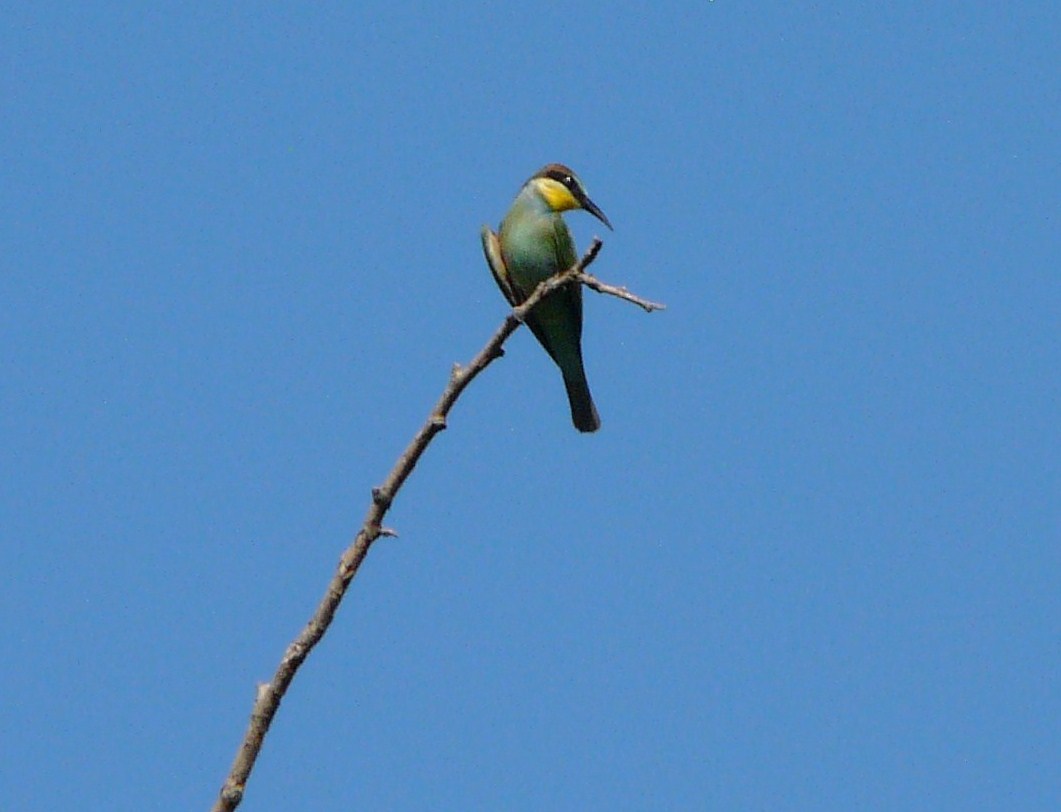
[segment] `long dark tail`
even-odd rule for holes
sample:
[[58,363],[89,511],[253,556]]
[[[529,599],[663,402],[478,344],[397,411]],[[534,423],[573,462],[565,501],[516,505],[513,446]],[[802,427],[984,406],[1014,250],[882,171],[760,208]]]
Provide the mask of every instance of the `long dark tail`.
[[578,368],[568,372],[564,371],[563,377],[570,405],[572,420],[575,428],[581,432],[595,432],[600,428],[601,422],[590,392],[584,370],[580,363]]

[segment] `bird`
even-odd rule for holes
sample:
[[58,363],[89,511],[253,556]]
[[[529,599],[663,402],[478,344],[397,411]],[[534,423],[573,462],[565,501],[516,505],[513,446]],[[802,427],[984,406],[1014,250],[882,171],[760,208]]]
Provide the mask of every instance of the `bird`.
[[[482,226],[481,235],[484,254],[495,281],[508,302],[514,307],[524,302],[542,281],[575,265],[577,258],[574,241],[560,213],[578,209],[587,211],[612,230],[612,225],[598,206],[591,200],[578,176],[568,167],[559,163],[550,163],[531,176],[522,187],[496,233],[487,225]],[[581,284],[571,284],[555,290],[538,303],[527,316],[526,323],[534,335],[560,369],[568,397],[574,427],[581,432],[595,432],[601,427],[600,419],[590,392],[584,368],[581,345],[583,314]]]

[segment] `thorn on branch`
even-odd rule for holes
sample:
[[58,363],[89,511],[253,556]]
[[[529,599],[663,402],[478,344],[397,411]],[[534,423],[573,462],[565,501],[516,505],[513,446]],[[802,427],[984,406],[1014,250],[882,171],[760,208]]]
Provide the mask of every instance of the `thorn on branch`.
[[379,536],[383,537],[398,538],[399,534],[393,529],[389,527],[382,527],[382,525],[379,529]]
[[579,263],[579,269],[584,271],[596,258],[601,249],[603,244],[601,239],[595,236],[590,246]]

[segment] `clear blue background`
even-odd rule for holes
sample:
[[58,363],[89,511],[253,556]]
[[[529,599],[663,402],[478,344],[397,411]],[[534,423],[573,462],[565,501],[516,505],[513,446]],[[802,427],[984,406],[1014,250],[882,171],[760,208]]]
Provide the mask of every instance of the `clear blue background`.
[[248,788],[243,810],[392,809],[1059,810],[1061,803],[1061,6],[1058,2],[718,3],[191,4],[169,11],[118,4],[37,3],[6,11],[0,35],[0,462],[0,647],[0,809],[181,810],[209,808],[243,734],[254,692],[311,613],[378,484],[439,395],[453,362],[469,360],[506,313],[480,254],[479,225],[498,222],[524,179],[546,161],[570,163],[617,228],[612,234],[583,212],[568,216],[580,245],[603,233],[598,275],[670,306],[657,315],[587,293],[585,354],[604,429],[590,437],[572,430],[558,373],[526,331],[468,392],[388,517],[402,537],[376,545],[330,631],[288,693]]

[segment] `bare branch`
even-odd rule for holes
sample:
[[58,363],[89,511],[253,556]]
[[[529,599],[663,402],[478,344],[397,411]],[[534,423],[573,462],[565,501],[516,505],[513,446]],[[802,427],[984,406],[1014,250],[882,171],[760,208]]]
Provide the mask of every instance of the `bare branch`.
[[582,284],[599,293],[614,296],[634,304],[640,307],[647,312],[651,312],[666,309],[666,305],[641,298],[629,292],[627,288],[604,283],[588,273],[580,272],[574,276]]
[[602,244],[595,238],[592,245],[575,266],[542,282],[525,302],[512,310],[490,340],[467,366],[454,365],[446,387],[426,420],[380,486],[372,489],[370,502],[363,524],[351,544],[341,556],[337,568],[312,618],[287,648],[271,681],[259,685],[247,730],[212,812],[232,812],[241,802],[246,784],[259,754],[266,734],[285,694],[299,668],[330,626],[339,605],[373,543],[381,536],[396,536],[395,531],[381,524],[402,485],[413,470],[434,436],[446,428],[447,416],[464,389],[492,362],[503,355],[503,344],[525,319],[528,312],[551,291],[577,280],[595,290],[617,296],[651,311],[664,307],[639,298],[625,290],[599,282],[584,271],[596,257]]

